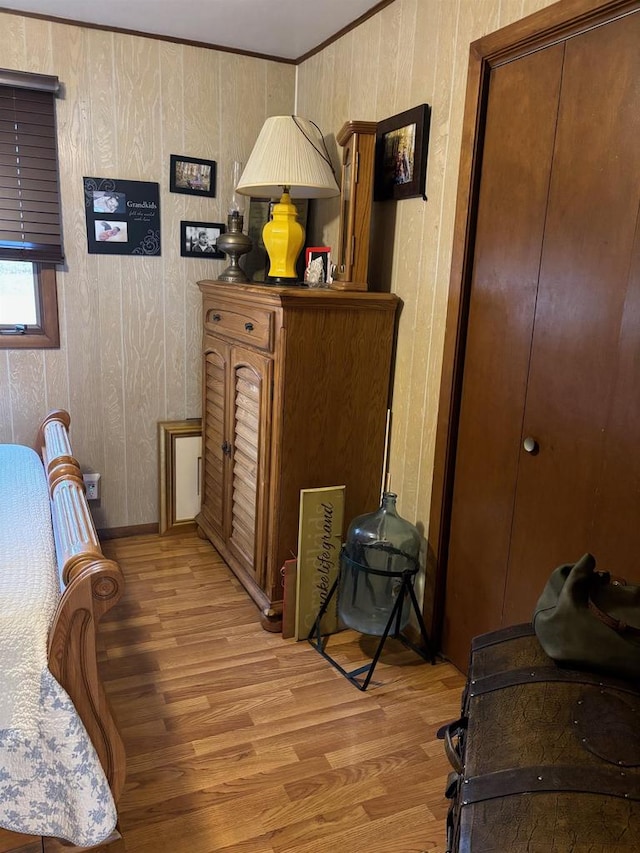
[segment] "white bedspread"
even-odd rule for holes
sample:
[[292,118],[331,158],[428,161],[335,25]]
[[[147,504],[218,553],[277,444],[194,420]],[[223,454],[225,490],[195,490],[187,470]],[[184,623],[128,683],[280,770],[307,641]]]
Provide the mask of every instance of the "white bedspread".
[[102,842],[115,828],[116,810],[104,772],[85,729],[68,696],[47,669],[47,635],[60,595],[58,571],[53,540],[47,483],[41,461],[32,449],[16,445],[0,445],[0,826],[19,832],[64,838],[82,847]]

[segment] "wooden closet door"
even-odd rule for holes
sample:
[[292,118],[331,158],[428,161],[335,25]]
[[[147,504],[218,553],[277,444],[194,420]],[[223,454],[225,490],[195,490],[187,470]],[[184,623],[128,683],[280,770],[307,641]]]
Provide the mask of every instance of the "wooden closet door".
[[[465,670],[472,636],[531,618],[536,601],[552,568],[591,550],[602,567],[640,580],[633,561],[640,548],[638,520],[640,505],[640,333],[638,219],[640,189],[640,15],[636,12],[550,47],[492,69],[486,120],[453,495],[443,642],[444,653]],[[528,436],[537,442],[538,453],[527,453],[522,444]]]
[[462,669],[466,668],[471,637],[500,625],[506,576],[529,361],[561,79],[564,48],[558,45],[493,69],[487,114],[474,263],[456,463],[443,638],[443,650]]
[[585,551],[591,551],[603,569],[640,580],[640,529],[640,345],[638,259],[638,214],[640,202],[640,14],[636,13],[566,42],[562,91],[539,283],[523,431],[540,445],[536,456],[521,449],[503,624],[527,620],[551,570],[558,564],[577,560]]

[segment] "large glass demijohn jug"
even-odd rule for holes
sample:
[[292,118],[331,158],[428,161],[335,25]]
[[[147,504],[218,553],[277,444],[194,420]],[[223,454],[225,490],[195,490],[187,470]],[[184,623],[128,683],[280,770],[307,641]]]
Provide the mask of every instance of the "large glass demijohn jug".
[[[344,625],[365,634],[380,636],[384,634],[399,594],[403,594],[402,573],[408,570],[413,573],[412,583],[419,566],[421,538],[416,527],[398,515],[396,508],[397,494],[385,492],[379,509],[374,512],[358,516],[351,522],[341,554],[338,594],[338,614]],[[410,597],[404,592],[405,599],[402,605],[399,626],[401,632],[410,618]]]

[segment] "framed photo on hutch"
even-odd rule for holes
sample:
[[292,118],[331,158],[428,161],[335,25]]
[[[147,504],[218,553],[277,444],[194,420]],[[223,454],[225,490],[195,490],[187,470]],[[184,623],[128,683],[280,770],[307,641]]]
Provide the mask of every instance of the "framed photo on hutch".
[[305,253],[305,273],[304,280],[311,286],[328,286],[331,281],[331,247],[307,247]]

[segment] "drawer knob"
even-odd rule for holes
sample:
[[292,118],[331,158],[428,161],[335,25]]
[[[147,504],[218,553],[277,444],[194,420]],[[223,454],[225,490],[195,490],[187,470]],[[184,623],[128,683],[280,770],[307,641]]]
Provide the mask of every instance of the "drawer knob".
[[221,315],[217,313],[216,313],[212,315],[212,320],[215,322],[219,322],[221,319]]
[[253,331],[254,329],[254,325],[250,322],[246,322],[245,325],[245,330],[249,332]]

